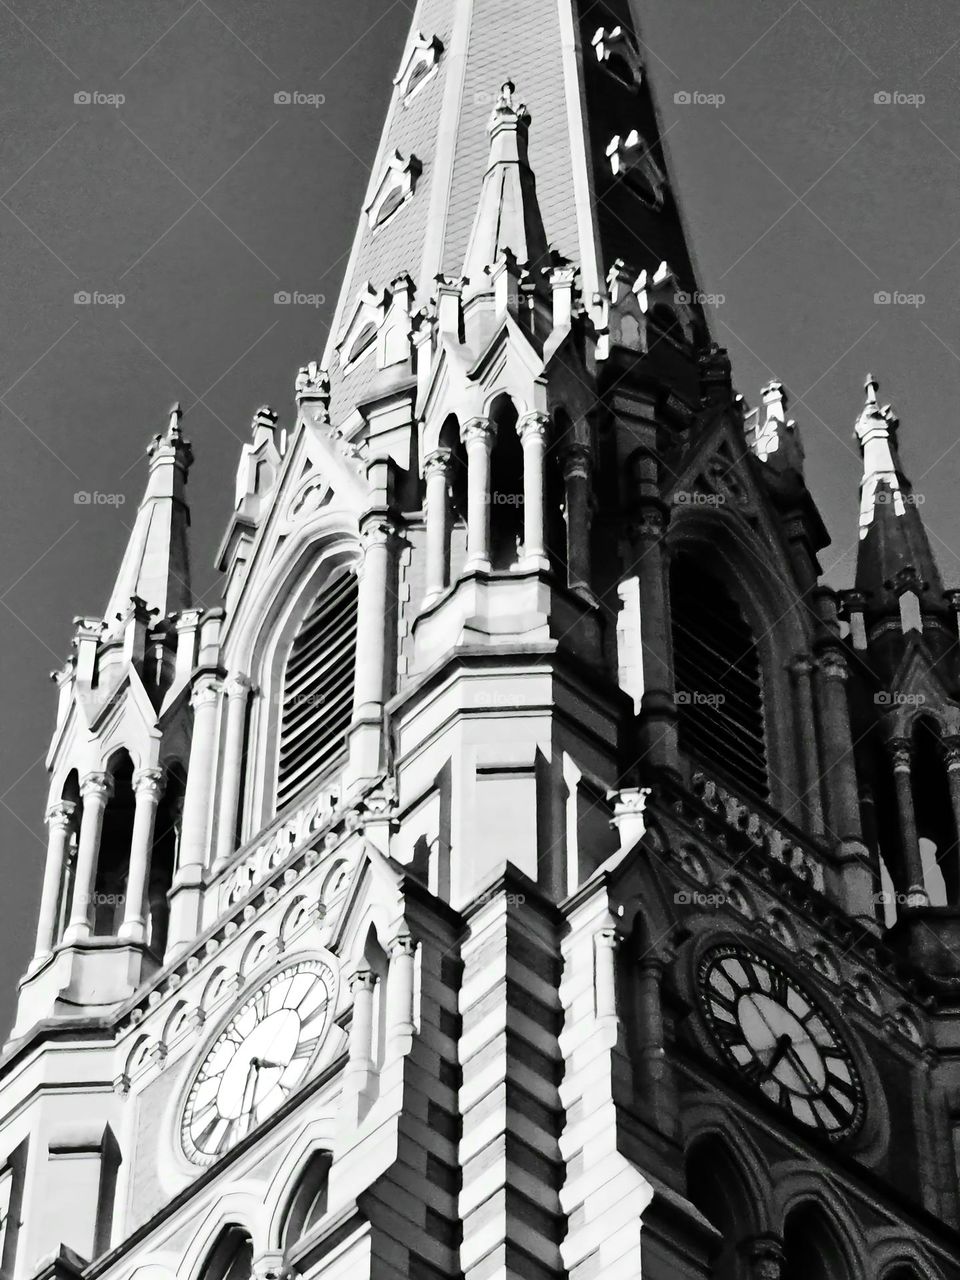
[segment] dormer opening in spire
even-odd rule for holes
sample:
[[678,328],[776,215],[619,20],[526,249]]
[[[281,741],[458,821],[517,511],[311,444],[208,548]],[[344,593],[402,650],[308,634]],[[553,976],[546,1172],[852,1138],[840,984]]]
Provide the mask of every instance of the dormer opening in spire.
[[491,504],[490,558],[491,566],[495,571],[513,568],[520,562],[523,545],[524,518],[523,453],[517,428],[518,418],[517,410],[510,398],[504,395],[496,401],[491,411],[491,418],[497,433],[491,456],[490,500]]
[[127,892],[127,882],[135,814],[135,797],[133,787],[134,765],[128,753],[121,749],[108,761],[107,772],[112,782],[112,793],[104,813],[92,906],[92,934],[98,937],[117,937],[122,923]]
[[958,842],[944,757],[944,748],[938,726],[934,720],[921,716],[915,723],[913,737],[912,786],[924,890],[932,906],[960,905],[960,867],[958,863]]

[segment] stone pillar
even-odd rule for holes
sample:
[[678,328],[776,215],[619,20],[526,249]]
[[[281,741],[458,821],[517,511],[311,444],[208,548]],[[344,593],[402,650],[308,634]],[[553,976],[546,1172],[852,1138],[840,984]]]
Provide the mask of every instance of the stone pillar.
[[389,670],[388,635],[395,611],[396,585],[393,561],[397,530],[393,522],[381,514],[368,516],[361,524],[363,555],[359,570],[357,640],[353,720],[380,718],[383,704],[391,683]]
[[545,456],[549,418],[545,413],[533,412],[523,416],[517,424],[523,451],[524,539],[521,567],[528,569],[549,569],[545,545]]
[[91,932],[89,913],[90,905],[96,882],[97,865],[104,812],[113,791],[112,779],[107,773],[97,772],[86,775],[81,782],[83,805],[76,870],[70,916],[65,935],[65,942],[72,943],[89,937]]
[[644,689],[641,706],[641,747],[650,765],[678,772],[677,717],[673,681],[668,592],[668,553],[665,543],[668,515],[664,505],[649,499],[640,518],[628,527],[630,561],[625,567],[626,574],[635,573],[639,581],[641,633]]
[[247,710],[251,681],[245,675],[237,674],[229,678],[224,685],[226,700],[226,722],[222,763],[220,770],[221,791],[219,799],[215,867],[224,866],[236,849],[237,812],[241,787]]
[[403,932],[393,938],[388,948],[389,968],[387,983],[386,1049],[385,1059],[392,1060],[403,1055],[409,1047],[414,1033],[414,986],[416,945],[410,934]]
[[592,579],[590,543],[593,506],[591,483],[592,455],[588,447],[582,444],[571,444],[565,448],[561,456],[561,463],[565,489],[566,550],[568,584],[572,589],[590,592]]
[[344,1072],[343,1089],[343,1119],[355,1125],[361,1120],[371,1099],[371,1085],[375,1066],[373,1058],[374,1006],[377,975],[369,969],[362,969],[353,973],[348,982],[353,996],[353,1008],[350,1029],[347,1064]]
[[146,940],[146,921],[145,898],[149,875],[157,808],[164,789],[164,774],[161,768],[149,768],[136,771],[132,779],[135,796],[135,811],[123,918],[118,937],[143,944]]
[[426,582],[424,605],[428,605],[438,598],[448,584],[449,568],[451,514],[450,508],[449,489],[452,461],[452,449],[440,447],[425,459],[424,469],[426,484]]
[[616,999],[616,956],[619,940],[616,928],[605,928],[595,934],[594,943],[595,983],[595,1015],[599,1023],[606,1025],[616,1025],[618,1017]]
[[641,1067],[651,1112],[660,1118],[660,1127],[668,1133],[672,1127],[672,1117],[664,1112],[670,1110],[664,1106],[664,1087],[667,1068],[665,1050],[661,988],[664,964],[660,957],[648,953],[638,962],[639,1014],[641,1037]]
[[929,900],[924,887],[922,864],[920,856],[912,787],[912,744],[908,738],[891,738],[887,744],[892,764],[904,861],[902,871],[907,883],[907,906],[926,906]]
[[66,868],[70,837],[77,806],[71,802],[59,802],[48,809],[46,816],[49,834],[34,955],[30,967],[37,967],[52,953],[57,941],[56,935],[60,897]]
[[491,511],[491,456],[496,435],[496,426],[488,419],[474,418],[461,427],[461,436],[467,451],[468,493],[468,538],[466,571],[490,571]]
[[793,659],[789,669],[793,681],[795,710],[802,782],[802,793],[799,799],[804,818],[803,825],[811,834],[818,836],[823,834],[823,811],[820,787],[821,775],[812,688],[812,680],[815,664],[808,654],[799,654]]
[[[955,858],[960,859],[960,736],[950,736],[943,739],[944,760],[947,774],[954,823],[955,849]],[[960,887],[960,864],[955,870],[956,884]],[[960,902],[956,901],[947,905],[960,906]]]
[[195,937],[199,927],[204,869],[207,858],[213,788],[213,769],[217,743],[218,716],[221,688],[220,680],[211,676],[200,677],[192,692],[191,701],[194,712],[193,731],[183,808],[179,855],[171,892],[171,911],[167,955],[170,959],[186,947]]

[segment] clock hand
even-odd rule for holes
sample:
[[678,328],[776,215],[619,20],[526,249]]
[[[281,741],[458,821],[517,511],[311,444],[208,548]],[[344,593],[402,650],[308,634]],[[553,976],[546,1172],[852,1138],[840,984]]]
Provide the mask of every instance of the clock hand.
[[778,1038],[773,1052],[763,1074],[767,1077],[771,1075],[779,1064],[790,1050],[793,1042],[791,1037],[788,1033],[784,1033]]
[[820,1086],[814,1077],[813,1077],[800,1056],[792,1045],[786,1049],[786,1055],[788,1059],[794,1067],[798,1074],[802,1076],[807,1084],[810,1092],[814,1093],[819,1092]]

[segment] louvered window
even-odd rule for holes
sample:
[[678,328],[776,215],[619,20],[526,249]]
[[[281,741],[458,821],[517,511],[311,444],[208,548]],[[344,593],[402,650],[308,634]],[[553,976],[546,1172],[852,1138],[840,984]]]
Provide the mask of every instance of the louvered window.
[[289,800],[333,770],[345,758],[347,733],[352,711],[357,624],[357,578],[352,572],[346,572],[327,584],[299,628],[288,657],[283,684],[276,808],[281,809]]
[[745,791],[762,798],[769,796],[760,654],[755,638],[739,607],[722,585],[688,556],[678,556],[671,574],[672,637],[680,749],[707,768],[726,776]]

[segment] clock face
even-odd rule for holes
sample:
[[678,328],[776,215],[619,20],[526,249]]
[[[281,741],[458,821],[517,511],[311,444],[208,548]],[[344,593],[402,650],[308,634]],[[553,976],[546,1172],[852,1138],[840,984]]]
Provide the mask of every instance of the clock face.
[[699,992],[711,1033],[725,1058],[742,1076],[799,1121],[833,1140],[850,1135],[863,1119],[864,1091],[852,1057],[831,1019],[790,975],[767,959],[743,947],[730,944],[714,948],[703,957],[699,967]]
[[322,961],[306,960],[279,970],[250,995],[225,1025],[206,1054],[191,1084],[181,1120],[181,1140],[185,1152],[194,1163],[210,1164],[278,1108],[304,1081],[324,1038],[333,1008],[334,974]]

